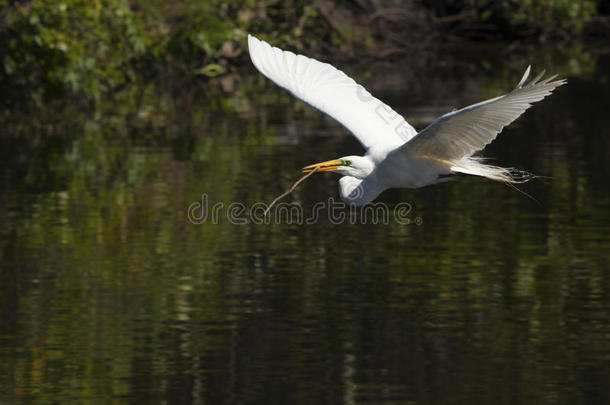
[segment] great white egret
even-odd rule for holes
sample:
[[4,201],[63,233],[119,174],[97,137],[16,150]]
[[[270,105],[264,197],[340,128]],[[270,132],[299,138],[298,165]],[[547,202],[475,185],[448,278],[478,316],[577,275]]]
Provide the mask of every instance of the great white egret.
[[520,170],[489,165],[472,155],[494,140],[499,133],[534,103],[541,100],[567,81],[554,79],[555,75],[541,81],[544,71],[525,85],[530,72],[529,65],[515,89],[507,94],[445,114],[418,132],[390,107],[374,97],[344,73],[329,64],[271,46],[249,34],[248,43],[251,60],[257,69],[268,78],[301,100],[335,119],[350,131],[366,149],[365,156],[347,156],[307,166],[302,171],[309,172],[317,167],[317,171],[333,171],[343,176],[339,181],[339,193],[342,200],[355,205],[365,204],[375,199],[380,193],[389,188],[417,188],[443,181],[458,173],[480,176],[501,182],[516,183],[527,181],[532,176]]

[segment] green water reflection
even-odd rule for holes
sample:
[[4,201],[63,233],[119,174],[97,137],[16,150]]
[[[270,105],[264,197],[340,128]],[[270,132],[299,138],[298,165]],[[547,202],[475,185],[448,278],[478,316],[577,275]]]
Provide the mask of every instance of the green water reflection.
[[[610,402],[606,385],[610,378],[610,178],[607,102],[610,93],[609,54],[579,49],[571,59],[552,52],[490,57],[483,77],[470,73],[475,49],[453,55],[457,67],[425,71],[408,98],[409,84],[400,80],[403,70],[371,67],[360,78],[413,121],[425,122],[429,113],[417,107],[453,108],[511,88],[528,60],[569,77],[569,84],[532,110],[487,149],[485,155],[553,179],[538,179],[523,187],[537,202],[501,184],[468,178],[419,190],[389,190],[379,198],[391,208],[404,201],[412,205],[411,219],[421,218],[422,224],[334,224],[325,216],[313,224],[231,224],[227,219],[195,225],[187,219],[187,208],[206,194],[210,203],[240,202],[248,206],[269,201],[292,184],[304,164],[361,152],[357,142],[329,119],[293,101],[246,68],[242,74],[180,96],[149,88],[113,108],[104,104],[97,113],[70,113],[58,119],[32,117],[8,124],[1,139],[0,234],[0,403],[358,403],[533,403],[601,404]],[[308,180],[287,200],[299,202],[307,214],[315,203],[337,195],[335,177],[326,173]],[[432,89],[418,88],[422,82],[435,83]]]

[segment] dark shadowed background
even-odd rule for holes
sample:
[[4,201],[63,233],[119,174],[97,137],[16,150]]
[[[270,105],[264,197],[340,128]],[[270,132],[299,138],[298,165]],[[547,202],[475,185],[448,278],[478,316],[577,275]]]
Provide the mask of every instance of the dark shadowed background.
[[[160,1],[0,0],[0,404],[107,403],[300,404],[608,404],[610,367],[610,175],[608,115],[610,87],[609,6],[601,0],[411,1]],[[338,224],[325,214],[312,225],[286,221],[236,224],[227,217],[228,205],[267,203],[298,179],[302,165],[363,152],[357,141],[338,124],[277,88],[254,69],[247,56],[246,35],[250,32],[276,45],[333,63],[394,108],[419,130],[443,113],[511,90],[528,64],[568,79],[568,84],[524,114],[482,153],[499,165],[516,166],[543,176],[520,187],[532,198],[502,184],[470,177],[421,189],[386,191],[377,199],[391,210],[409,203],[408,221],[374,224],[360,213],[342,209],[346,219]],[[335,175],[315,174],[286,199],[308,216],[317,202],[338,199]],[[186,213],[205,196],[210,205],[223,204],[219,220],[193,224]]]

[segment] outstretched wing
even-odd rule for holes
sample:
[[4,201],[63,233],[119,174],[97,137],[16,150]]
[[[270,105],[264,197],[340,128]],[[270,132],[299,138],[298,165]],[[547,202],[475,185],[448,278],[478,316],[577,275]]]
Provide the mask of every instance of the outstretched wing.
[[259,71],[278,85],[308,104],[332,117],[348,129],[367,150],[376,145],[400,145],[412,138],[417,132],[394,110],[373,96],[344,73],[331,65],[272,46],[250,35],[248,37],[249,52],[253,63]]
[[503,128],[515,120],[534,103],[549,95],[557,87],[567,82],[564,80],[551,81],[557,76],[555,75],[541,81],[544,71],[530,82],[524,86],[530,72],[529,65],[521,80],[515,89],[505,95],[475,104],[444,115],[437,119],[394,153],[409,153],[419,156],[424,156],[446,160],[460,159],[482,149],[497,137]]

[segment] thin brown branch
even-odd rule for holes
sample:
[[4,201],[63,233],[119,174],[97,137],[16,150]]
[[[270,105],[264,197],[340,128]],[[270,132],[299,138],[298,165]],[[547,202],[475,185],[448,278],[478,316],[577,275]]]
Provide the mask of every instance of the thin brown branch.
[[266,216],[273,205],[278,201],[289,194],[303,181],[314,173],[319,169],[319,167],[315,167],[312,171],[308,173],[293,184],[293,186],[287,191],[274,199],[269,205],[264,212],[263,215]]

